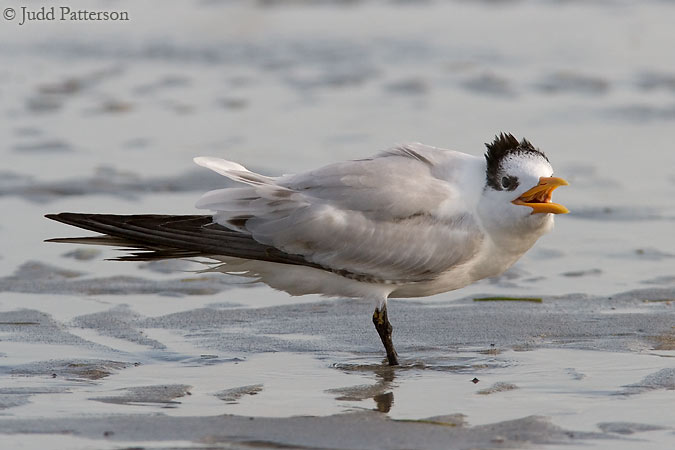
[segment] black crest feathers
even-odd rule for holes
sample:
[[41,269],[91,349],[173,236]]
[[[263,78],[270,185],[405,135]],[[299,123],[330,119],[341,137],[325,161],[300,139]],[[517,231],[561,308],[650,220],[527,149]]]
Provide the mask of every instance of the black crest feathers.
[[488,185],[497,190],[502,190],[502,186],[499,180],[499,174],[502,161],[509,155],[521,153],[533,153],[539,155],[548,161],[548,159],[545,154],[533,146],[530,142],[523,138],[520,142],[510,133],[501,133],[497,135],[492,143],[486,143],[487,150],[485,157],[487,164],[487,169],[486,173]]

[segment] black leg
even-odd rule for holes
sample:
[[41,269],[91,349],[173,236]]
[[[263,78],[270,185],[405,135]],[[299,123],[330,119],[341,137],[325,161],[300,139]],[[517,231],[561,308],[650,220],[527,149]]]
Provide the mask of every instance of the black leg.
[[376,308],[373,314],[373,322],[385,348],[389,365],[393,366],[399,364],[398,360],[398,356],[394,348],[392,340],[392,332],[393,328],[388,319],[386,304],[381,308]]

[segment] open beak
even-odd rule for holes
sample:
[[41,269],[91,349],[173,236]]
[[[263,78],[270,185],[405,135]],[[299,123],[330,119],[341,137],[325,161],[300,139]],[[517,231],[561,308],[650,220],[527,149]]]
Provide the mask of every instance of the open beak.
[[552,193],[557,187],[569,185],[567,181],[561,178],[555,177],[540,177],[539,184],[521,195],[520,197],[512,201],[513,204],[531,207],[533,209],[532,214],[542,213],[565,214],[570,212],[567,208],[559,204],[551,202]]

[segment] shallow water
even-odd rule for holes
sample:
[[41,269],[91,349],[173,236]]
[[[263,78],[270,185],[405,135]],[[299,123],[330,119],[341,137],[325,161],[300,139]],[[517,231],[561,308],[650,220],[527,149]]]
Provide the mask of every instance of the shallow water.
[[[0,195],[2,246],[0,250],[0,432],[12,448],[117,448],[131,445],[152,448],[277,444],[312,447],[379,448],[390,435],[389,447],[447,448],[449,438],[458,448],[536,445],[611,448],[666,448],[674,446],[675,310],[675,152],[671,151],[675,98],[675,62],[671,57],[673,3],[660,1],[546,2],[397,2],[393,1],[319,2],[71,2],[73,6],[129,10],[130,23],[2,23],[0,33]],[[118,252],[42,243],[48,237],[81,235],[41,215],[61,211],[191,214],[200,192],[224,185],[218,177],[191,167],[193,155],[223,156],[270,175],[307,169],[338,160],[363,157],[400,142],[417,141],[481,155],[484,143],[501,130],[524,136],[547,153],[557,172],[572,184],[555,195],[573,214],[557,218],[556,229],[503,276],[428,299],[390,302],[402,368],[383,367],[380,343],[370,321],[371,305],[349,300],[326,301],[314,296],[295,298],[232,277],[194,274],[198,263],[145,264],[108,262]],[[494,296],[542,297],[542,303],[473,301],[473,297]],[[247,429],[238,416],[271,417],[263,429]],[[332,437],[330,430],[349,434],[350,440]]]

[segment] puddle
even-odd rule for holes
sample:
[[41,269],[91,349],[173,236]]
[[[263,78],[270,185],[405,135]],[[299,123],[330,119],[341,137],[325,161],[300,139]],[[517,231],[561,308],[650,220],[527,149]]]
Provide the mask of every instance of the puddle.
[[93,397],[91,400],[108,403],[123,405],[133,405],[156,404],[160,405],[165,408],[172,407],[176,407],[182,403],[178,399],[187,395],[192,395],[190,391],[191,386],[185,385],[172,385],[133,386],[121,389],[118,394],[107,397]]

